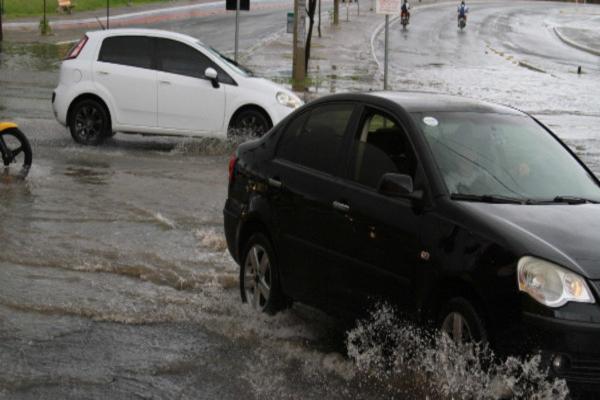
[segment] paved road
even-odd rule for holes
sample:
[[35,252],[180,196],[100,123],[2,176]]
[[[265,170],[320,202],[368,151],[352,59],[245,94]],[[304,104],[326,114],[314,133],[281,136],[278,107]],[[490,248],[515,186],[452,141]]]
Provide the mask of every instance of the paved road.
[[[78,147],[52,118],[48,100],[57,78],[58,60],[67,47],[32,44],[24,46],[5,44],[0,59],[0,117],[16,118],[34,143],[35,163],[26,182],[0,185],[0,366],[0,398],[19,399],[111,398],[268,399],[337,399],[422,398],[426,392],[440,399],[443,385],[406,385],[406,376],[389,376],[387,366],[371,364],[379,349],[377,340],[367,345],[373,359],[360,361],[372,367],[366,373],[341,355],[346,352],[342,327],[329,317],[300,306],[273,318],[253,315],[238,301],[237,268],[225,251],[221,211],[226,192],[227,158],[235,144],[223,141],[143,137],[119,135],[100,148]],[[599,111],[595,101],[599,98],[597,60],[563,44],[556,37],[537,32],[533,24],[561,17],[566,5],[550,3],[518,3],[525,13],[499,12],[500,3],[472,3],[468,31],[459,34],[454,25],[454,5],[438,5],[413,11],[413,21],[407,32],[392,28],[392,87],[443,91],[512,104],[535,113],[553,126],[596,170],[600,172]],[[225,51],[234,48],[231,14],[193,20],[161,23],[159,27],[190,33]],[[242,46],[245,50],[283,28],[285,10],[246,13],[242,21]],[[464,374],[461,355],[445,349],[449,361],[443,364],[456,392],[492,396],[485,385],[497,378],[480,373]],[[326,31],[328,48],[319,51],[340,54],[347,48],[343,29]],[[360,25],[345,25],[370,34],[381,20],[381,16],[362,16]],[[407,343],[415,343],[413,329],[399,329]],[[583,64],[585,75],[575,75],[574,65]],[[376,39],[376,54],[381,57],[380,39]],[[268,74],[270,63],[266,57],[263,72]],[[425,344],[419,354],[434,351]],[[265,54],[284,52],[278,46]]]
[[[519,108],[535,115],[548,124],[579,151],[596,172],[600,171],[600,157],[598,143],[600,135],[600,109],[597,104],[600,93],[600,57],[565,44],[554,34],[553,27],[580,25],[583,18],[598,18],[600,7],[568,4],[557,2],[508,2],[470,2],[470,12],[466,29],[461,32],[456,25],[456,9],[454,4],[435,4],[414,11],[409,29],[403,33],[397,23],[392,26],[390,40],[390,80],[392,88],[442,91],[497,102]],[[376,58],[383,61],[383,34],[379,32],[374,42]],[[577,66],[582,66],[582,75],[577,74]]]
[[[100,148],[75,146],[68,133],[53,120],[49,99],[58,76],[59,61],[67,46],[4,43],[0,57],[0,118],[15,119],[31,139],[34,149],[34,164],[26,182],[0,185],[0,329],[0,399],[128,398],[230,399],[253,398],[347,398],[352,390],[360,390],[364,398],[373,398],[371,390],[346,381],[344,373],[347,363],[339,354],[344,337],[328,317],[299,307],[274,319],[250,315],[238,300],[237,267],[226,251],[222,228],[222,214],[227,182],[227,159],[236,144],[217,140],[142,137],[119,135]],[[225,52],[233,48],[232,14],[186,21],[160,23],[155,26],[192,34]],[[241,24],[241,48],[245,51],[283,28],[285,12],[280,9],[243,14]]]

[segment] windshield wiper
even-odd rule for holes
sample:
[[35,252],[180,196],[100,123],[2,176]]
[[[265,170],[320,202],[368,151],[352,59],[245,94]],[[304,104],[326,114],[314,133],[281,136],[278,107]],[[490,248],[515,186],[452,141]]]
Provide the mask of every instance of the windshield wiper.
[[527,202],[524,200],[506,196],[485,194],[483,195],[466,194],[458,193],[452,193],[450,197],[454,200],[461,200],[481,202],[492,203],[499,203],[520,204],[524,204]]
[[557,203],[578,204],[582,204],[589,203],[597,204],[599,202],[598,201],[585,198],[576,196],[556,196],[552,201],[552,202]]
[[600,203],[596,200],[589,199],[577,196],[573,196],[565,195],[567,196],[560,195],[550,199],[545,200],[543,199],[531,199],[527,200],[527,204],[545,205],[552,204],[566,204],[573,205],[590,203],[592,204],[596,204]]

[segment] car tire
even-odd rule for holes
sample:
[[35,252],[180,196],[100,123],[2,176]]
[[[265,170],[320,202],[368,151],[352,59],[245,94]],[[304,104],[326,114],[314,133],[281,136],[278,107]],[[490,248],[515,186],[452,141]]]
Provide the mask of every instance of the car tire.
[[96,100],[92,99],[83,99],[75,104],[73,108],[69,126],[72,137],[78,143],[86,145],[100,145],[106,138],[111,136],[112,131],[108,112],[103,104]]
[[7,169],[14,163],[20,163],[22,158],[22,163],[20,171],[15,175],[21,178],[25,178],[29,171],[32,163],[32,150],[31,145],[25,134],[15,127],[16,128],[9,128],[0,132],[0,138],[3,142],[3,148],[7,151],[0,150],[5,175],[7,173]]
[[438,327],[456,342],[462,343],[467,342],[488,343],[488,336],[484,321],[473,305],[466,299],[462,297],[453,297],[443,306],[438,319]]
[[255,233],[250,238],[246,244],[241,261],[240,276],[240,290],[242,302],[250,304],[255,310],[269,314],[274,314],[287,306],[286,299],[281,289],[277,259],[269,240],[263,233]]
[[268,131],[272,126],[272,125],[267,115],[263,112],[254,108],[248,108],[235,114],[230,123],[228,130],[228,137],[260,137]]

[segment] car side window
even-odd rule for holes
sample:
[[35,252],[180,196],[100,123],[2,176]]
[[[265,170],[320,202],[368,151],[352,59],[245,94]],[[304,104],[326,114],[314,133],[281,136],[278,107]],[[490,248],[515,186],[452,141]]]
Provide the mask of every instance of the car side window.
[[198,78],[205,78],[204,74],[206,69],[210,67],[217,71],[219,81],[223,83],[234,83],[229,75],[198,50],[178,41],[167,39],[157,39],[157,60],[158,68],[165,72]]
[[303,114],[290,122],[284,131],[278,145],[277,152],[277,157],[314,169],[331,174],[335,171],[337,155],[342,143],[343,137],[351,117],[354,107],[350,104],[332,104],[319,107]]
[[117,36],[115,37],[109,37],[104,39],[99,53],[98,61],[148,69],[152,68],[152,58],[153,46],[152,39],[144,36]]
[[417,163],[416,158],[405,131],[395,120],[383,112],[367,109],[361,120],[358,131],[351,148],[350,179],[370,188],[376,189],[382,176],[386,173],[394,173],[410,175],[415,181],[415,176]]

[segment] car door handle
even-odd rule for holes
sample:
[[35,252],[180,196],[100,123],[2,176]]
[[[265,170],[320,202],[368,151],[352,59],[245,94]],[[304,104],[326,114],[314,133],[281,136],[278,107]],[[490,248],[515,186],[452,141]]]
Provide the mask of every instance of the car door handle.
[[109,72],[105,71],[98,71],[98,74],[103,75],[109,75]]
[[350,210],[350,206],[347,204],[337,201],[333,201],[332,205],[334,209],[344,212],[349,212]]
[[159,82],[162,84],[167,85],[171,85],[171,82],[170,81],[160,80]]
[[282,187],[282,182],[276,178],[269,178],[268,181],[268,183],[270,186],[278,189]]

